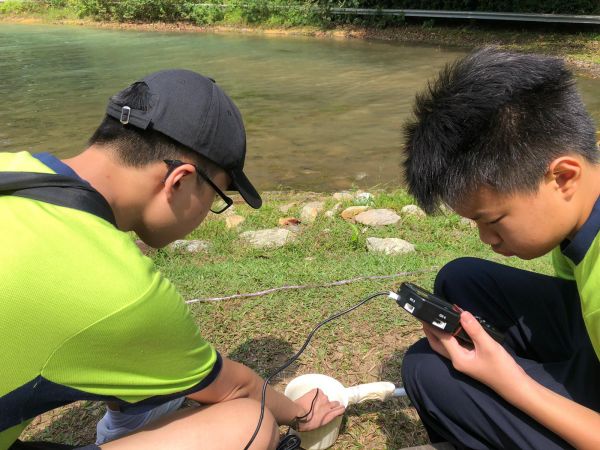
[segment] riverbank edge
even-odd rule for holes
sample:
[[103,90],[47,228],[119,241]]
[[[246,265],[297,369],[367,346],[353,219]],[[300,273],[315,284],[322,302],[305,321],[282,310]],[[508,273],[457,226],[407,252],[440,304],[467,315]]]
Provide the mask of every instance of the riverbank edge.
[[494,46],[508,50],[540,53],[563,57],[574,72],[581,76],[592,78],[600,78],[600,34],[591,32],[581,33],[551,32],[547,33],[534,29],[530,31],[505,29],[488,29],[470,25],[448,25],[427,27],[414,24],[405,24],[401,26],[384,28],[374,28],[354,26],[339,26],[329,29],[323,29],[316,27],[269,27],[257,25],[214,25],[200,26],[184,22],[166,23],[162,22],[146,23],[129,23],[98,21],[89,19],[55,18],[49,16],[31,15],[0,15],[0,23],[64,25],[106,29],[169,32],[230,33],[275,36],[298,36],[322,39],[361,39],[464,47],[473,48],[484,46]]

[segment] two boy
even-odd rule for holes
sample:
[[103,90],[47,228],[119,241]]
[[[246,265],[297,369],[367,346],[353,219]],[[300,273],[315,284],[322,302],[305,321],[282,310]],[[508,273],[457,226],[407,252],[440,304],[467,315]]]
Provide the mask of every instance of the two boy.
[[[0,391],[0,448],[29,448],[16,440],[27,419],[49,409],[83,397],[113,401],[122,412],[142,412],[184,394],[212,407],[170,415],[143,431],[102,446],[106,448],[174,448],[202,443],[207,447],[239,448],[252,433],[261,379],[250,370],[221,356],[203,339],[172,286],[142,257],[123,231],[133,230],[146,242],[158,248],[198,227],[210,208],[220,213],[231,203],[223,190],[237,189],[251,206],[260,207],[260,198],[243,173],[245,137],[238,110],[213,81],[185,71],[172,71],[149,76],[112,98],[104,120],[84,153],[63,163],[48,155],[0,154],[2,172],[59,174],[100,194],[95,200],[113,213],[104,215],[21,195],[0,196],[3,218],[0,244],[7,254],[0,264],[4,282],[0,328],[3,340]],[[472,54],[445,70],[427,92],[417,99],[416,120],[407,126],[406,171],[410,191],[429,212],[441,201],[478,223],[481,239],[499,253],[530,259],[552,251],[557,277],[548,277],[473,259],[461,259],[447,265],[436,278],[435,292],[465,309],[460,321],[476,346],[471,350],[461,347],[455,339],[424,325],[427,340],[416,343],[403,361],[403,382],[433,441],[446,440],[461,448],[599,448],[600,406],[600,296],[599,285],[600,167],[594,127],[575,89],[571,74],[558,59],[485,50]],[[266,417],[255,448],[275,447],[277,424],[290,423],[310,412],[304,430],[319,427],[344,411],[321,395],[311,409],[313,394],[295,404],[273,390],[268,392]],[[492,340],[471,316],[481,315],[507,334],[504,347]]]

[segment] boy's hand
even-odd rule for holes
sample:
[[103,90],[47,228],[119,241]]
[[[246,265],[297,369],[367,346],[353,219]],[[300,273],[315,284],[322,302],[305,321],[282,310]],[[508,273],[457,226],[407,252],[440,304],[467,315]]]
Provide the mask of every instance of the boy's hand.
[[434,350],[452,361],[454,368],[489,386],[507,401],[567,441],[574,447],[580,449],[600,449],[600,438],[597,431],[600,426],[600,414],[550,390],[528,376],[503,347],[487,334],[476,319],[469,312],[462,312],[461,317],[461,325],[473,342],[474,348],[470,350],[462,347],[452,335],[442,332],[427,324],[423,324],[423,328],[430,344]]
[[451,360],[455,369],[489,386],[501,395],[510,390],[512,386],[524,378],[528,378],[522,368],[518,365],[507,351],[487,333],[471,313],[463,311],[460,318],[461,324],[464,330],[470,337],[474,345],[474,349],[468,349],[462,346],[451,334],[440,331],[428,324],[422,324],[425,334],[432,348],[441,355]]
[[331,402],[321,389],[313,389],[296,400],[295,401],[301,408],[306,416],[298,420],[298,431],[310,431],[325,425],[344,413],[345,407],[336,401]]

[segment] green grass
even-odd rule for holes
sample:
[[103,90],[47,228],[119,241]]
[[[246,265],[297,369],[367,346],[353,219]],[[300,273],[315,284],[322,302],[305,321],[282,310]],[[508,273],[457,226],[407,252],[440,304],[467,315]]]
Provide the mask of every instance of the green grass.
[[[439,267],[459,256],[476,256],[546,273],[552,272],[548,257],[528,262],[495,255],[478,240],[477,230],[461,222],[458,216],[450,214],[422,218],[406,217],[397,225],[375,228],[360,225],[352,226],[338,216],[328,219],[322,215],[311,225],[302,225],[295,241],[279,249],[258,250],[248,247],[238,237],[239,232],[276,227],[279,218],[289,216],[298,217],[302,205],[311,200],[325,199],[327,209],[336,203],[332,198],[318,194],[294,193],[265,195],[265,206],[258,212],[236,203],[235,212],[247,218],[238,230],[226,230],[223,217],[213,216],[187,238],[210,240],[209,251],[195,254],[165,249],[150,254],[159,269],[176,284],[185,299],[201,298],[253,292],[279,286],[301,284],[321,284],[360,276],[381,275]],[[378,291],[395,289],[401,281],[410,280],[431,289],[435,273],[431,271],[407,277],[356,282],[345,286],[286,291],[259,297],[189,305],[204,335],[223,354],[248,365],[264,376],[268,374],[296,351],[315,324],[337,311],[351,306],[367,295]],[[292,378],[304,373],[318,372],[333,376],[347,386],[378,380],[387,380],[400,384],[402,357],[408,346],[422,336],[419,324],[389,299],[380,297],[356,311],[322,328],[299,360],[274,382],[280,390]],[[413,408],[403,399],[383,403],[374,402],[349,408],[335,449],[399,448],[426,443],[426,435]],[[82,401],[75,406],[43,415],[25,432],[24,437],[83,444],[93,440],[95,422],[103,411],[100,405]],[[366,251],[365,242],[369,236],[404,238],[416,246],[416,253],[397,256],[376,255]],[[399,210],[412,201],[405,192],[374,192],[374,206]],[[284,214],[278,208],[291,202],[297,204]],[[350,206],[353,202],[344,202],[343,207]]]

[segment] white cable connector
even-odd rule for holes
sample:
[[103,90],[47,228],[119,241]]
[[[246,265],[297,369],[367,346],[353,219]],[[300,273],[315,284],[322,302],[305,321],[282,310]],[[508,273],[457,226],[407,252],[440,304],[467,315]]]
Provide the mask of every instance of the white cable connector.
[[408,396],[404,387],[399,387],[395,389],[393,393],[393,397],[403,397]]
[[400,298],[398,294],[392,291],[390,291],[388,295],[388,299],[389,298],[393,300],[396,301]]

